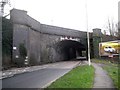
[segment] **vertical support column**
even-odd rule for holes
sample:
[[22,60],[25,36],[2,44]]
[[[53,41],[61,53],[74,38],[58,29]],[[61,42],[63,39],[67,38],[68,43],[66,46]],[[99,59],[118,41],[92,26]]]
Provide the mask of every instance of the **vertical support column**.
[[[120,0],[118,3],[118,40],[120,40]],[[119,51],[119,63],[120,61],[120,49]],[[120,43],[120,42],[119,41],[119,43]]]
[[[120,0],[118,3],[118,40],[120,40]],[[118,69],[119,67],[118,72],[120,72],[120,65],[119,63],[118,65]],[[119,51],[119,62],[120,64],[120,49]],[[120,81],[120,75],[118,75],[118,81]],[[120,85],[120,82],[118,82],[118,85]],[[117,43],[120,44],[120,42]]]
[[76,52],[76,57],[79,57],[80,56],[77,50]]
[[101,30],[102,29],[97,28],[93,29],[93,48],[94,52],[93,50],[94,54],[94,58],[99,58],[99,44],[101,41]]
[[[1,77],[2,75],[2,17],[0,15],[0,78],[3,78]],[[0,82],[0,90],[2,90],[2,79]]]
[[[2,17],[0,15],[0,72],[2,70]],[[0,73],[0,74],[1,74],[2,73]]]
[[[120,40],[120,0],[118,3],[118,40]],[[118,72],[118,81],[120,81],[120,48],[119,50],[119,58],[118,69],[119,67]],[[120,82],[118,82],[118,85],[120,85]],[[119,41],[118,43],[120,43]]]

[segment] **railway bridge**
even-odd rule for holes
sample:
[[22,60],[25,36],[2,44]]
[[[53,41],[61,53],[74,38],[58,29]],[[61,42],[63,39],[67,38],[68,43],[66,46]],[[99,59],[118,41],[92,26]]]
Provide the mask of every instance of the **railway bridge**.
[[[81,57],[87,55],[87,36],[86,32],[76,30],[60,27],[42,24],[28,15],[27,12],[27,11],[15,9],[12,9],[10,13],[10,19],[3,22],[9,23],[4,25],[3,29],[11,30],[12,32],[12,50],[11,52],[12,62],[23,65],[25,62],[29,62],[30,65],[34,65],[53,62],[64,60],[70,60],[75,58],[79,56]],[[98,52],[98,46],[99,42],[103,41],[116,40],[116,38],[114,37],[104,35],[101,33],[101,29],[97,28],[95,28],[94,30],[93,28],[93,33],[89,33],[90,37],[90,43],[91,53],[91,57],[98,57],[99,53]],[[6,27],[6,25],[10,25],[10,27]],[[9,21],[10,23],[7,22]]]

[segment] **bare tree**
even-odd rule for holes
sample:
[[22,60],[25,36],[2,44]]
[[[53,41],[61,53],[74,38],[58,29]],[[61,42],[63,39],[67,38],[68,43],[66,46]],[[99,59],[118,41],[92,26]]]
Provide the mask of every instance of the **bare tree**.
[[118,24],[113,21],[113,18],[112,20],[108,19],[108,23],[107,28],[108,30],[110,35],[113,36],[118,36]]
[[118,37],[120,40],[120,20],[118,23]]

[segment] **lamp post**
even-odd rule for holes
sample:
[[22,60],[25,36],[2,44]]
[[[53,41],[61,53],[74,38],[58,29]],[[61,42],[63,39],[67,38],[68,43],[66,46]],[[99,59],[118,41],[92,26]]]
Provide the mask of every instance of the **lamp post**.
[[86,6],[85,4],[86,10],[86,24],[87,34],[87,38],[88,50],[88,61],[89,67],[91,65],[90,56],[90,45],[89,36],[88,23],[88,17],[87,4],[87,0],[86,1]]

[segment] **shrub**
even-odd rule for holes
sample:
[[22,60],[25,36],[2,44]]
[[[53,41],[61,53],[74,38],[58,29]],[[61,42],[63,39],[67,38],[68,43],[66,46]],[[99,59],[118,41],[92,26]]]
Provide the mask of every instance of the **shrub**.
[[24,43],[20,43],[19,46],[19,51],[20,55],[22,58],[26,58],[27,55],[27,51],[25,46]]

